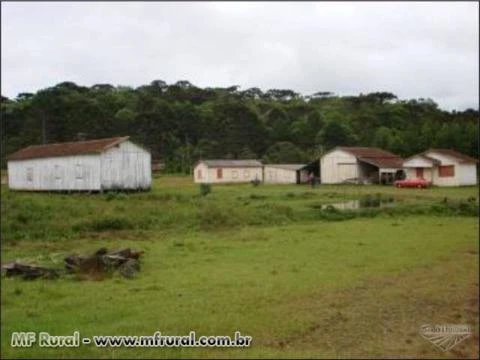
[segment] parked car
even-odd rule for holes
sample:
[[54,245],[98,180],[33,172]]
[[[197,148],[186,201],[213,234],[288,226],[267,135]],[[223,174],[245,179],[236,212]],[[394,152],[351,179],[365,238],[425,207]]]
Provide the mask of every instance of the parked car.
[[418,178],[415,179],[412,179],[398,180],[394,182],[394,186],[399,187],[397,188],[406,187],[426,188],[432,185],[431,181],[428,181],[424,179]]

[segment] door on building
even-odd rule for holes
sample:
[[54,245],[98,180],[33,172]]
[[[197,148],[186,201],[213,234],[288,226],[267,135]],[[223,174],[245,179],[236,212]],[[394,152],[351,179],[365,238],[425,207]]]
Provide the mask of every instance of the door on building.
[[424,178],[424,169],[422,168],[416,168],[416,177],[422,179]]
[[220,168],[217,168],[217,179],[222,179],[223,177],[223,172],[222,170],[224,169]]

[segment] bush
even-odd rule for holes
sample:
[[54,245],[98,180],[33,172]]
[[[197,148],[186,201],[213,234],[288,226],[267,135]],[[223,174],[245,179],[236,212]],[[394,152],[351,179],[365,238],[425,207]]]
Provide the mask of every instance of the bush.
[[248,197],[253,200],[258,200],[265,199],[268,197],[264,195],[252,194]]
[[318,213],[319,219],[329,221],[340,221],[347,220],[355,218],[358,214],[357,215],[354,211],[344,210],[339,210],[334,207],[331,205],[327,205],[324,210],[320,210]]
[[211,185],[209,184],[202,184],[204,183],[200,184],[200,194],[201,196],[205,196],[211,193]]
[[124,200],[128,198],[126,194],[125,193],[117,192],[108,192],[105,197],[106,201],[119,200]]
[[254,187],[258,186],[259,184],[260,186],[261,181],[257,178],[251,181],[251,182]]
[[85,222],[74,226],[74,230],[85,230],[98,232],[116,230],[120,230],[133,229],[134,225],[131,221],[126,218],[122,217],[107,217],[105,218],[95,219],[91,221]]
[[370,195],[368,195],[360,199],[359,203],[361,208],[370,207],[379,207],[380,205],[381,200],[381,196],[382,195],[378,194],[374,196]]
[[214,204],[207,204],[197,209],[197,219],[201,228],[204,229],[215,229],[229,227],[233,227],[238,225],[242,222],[239,218],[239,214],[231,209],[226,209],[218,206]]

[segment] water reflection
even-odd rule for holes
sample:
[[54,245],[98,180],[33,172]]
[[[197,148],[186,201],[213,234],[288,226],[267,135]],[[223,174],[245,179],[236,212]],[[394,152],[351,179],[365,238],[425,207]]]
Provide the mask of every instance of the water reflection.
[[376,208],[391,207],[395,205],[395,200],[392,198],[385,198],[368,196],[357,200],[351,200],[343,202],[328,204],[317,206],[317,208],[323,209],[334,208],[340,210],[352,210],[364,208]]

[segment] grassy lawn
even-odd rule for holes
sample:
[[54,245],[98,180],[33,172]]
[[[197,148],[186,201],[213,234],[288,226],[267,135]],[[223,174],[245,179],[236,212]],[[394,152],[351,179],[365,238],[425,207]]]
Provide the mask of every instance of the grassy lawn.
[[[374,357],[396,356],[434,358],[457,358],[478,357],[478,202],[466,206],[467,198],[478,197],[477,188],[396,189],[392,187],[370,186],[268,186],[234,185],[214,186],[211,194],[200,198],[198,187],[187,177],[164,177],[155,180],[151,193],[111,195],[12,193],[2,187],[2,262],[18,260],[62,268],[63,256],[73,253],[91,253],[100,247],[130,247],[145,251],[141,271],[135,279],[127,280],[116,275],[101,281],[79,281],[70,276],[50,281],[27,281],[2,277],[1,309],[2,358],[181,358]],[[46,331],[56,335],[71,335],[76,329],[84,336],[103,335],[151,335],[157,330],[167,335],[186,335],[193,329],[200,335],[231,335],[236,331],[254,337],[251,348],[96,348],[91,345],[78,348],[11,348],[9,342],[12,331]],[[473,335],[449,352],[442,352],[420,336],[419,329],[422,324],[470,324]],[[392,199],[397,205],[391,209],[366,209],[344,212],[318,210],[317,205],[361,198],[367,194]]]

